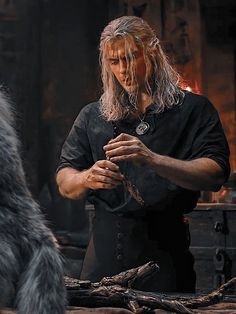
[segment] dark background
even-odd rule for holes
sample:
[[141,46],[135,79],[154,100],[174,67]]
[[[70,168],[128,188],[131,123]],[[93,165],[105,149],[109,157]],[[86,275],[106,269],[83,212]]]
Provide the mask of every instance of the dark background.
[[[184,78],[187,87],[198,93],[203,93],[213,102],[219,112],[230,145],[232,171],[236,172],[236,116],[235,93],[235,51],[236,5],[234,0],[128,0],[124,1],[118,0],[0,0],[0,82],[2,90],[8,95],[15,106],[17,117],[17,129],[22,145],[22,156],[29,186],[35,198],[39,200],[51,226],[65,244],[85,248],[88,236],[90,215],[84,213],[84,201],[71,201],[62,199],[59,195],[55,183],[55,171],[61,146],[76,116],[84,105],[100,97],[101,87],[98,58],[98,47],[100,34],[105,25],[114,18],[124,15],[135,15],[143,17],[156,31],[171,61]],[[210,200],[213,195],[208,195]]]

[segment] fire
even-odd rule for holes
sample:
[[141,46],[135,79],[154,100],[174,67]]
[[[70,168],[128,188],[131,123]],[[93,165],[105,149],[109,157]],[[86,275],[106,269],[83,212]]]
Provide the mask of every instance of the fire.
[[194,87],[189,85],[186,83],[182,83],[180,86],[181,88],[190,92],[197,93],[195,94],[199,94],[201,93],[197,83],[195,81],[194,86]]
[[189,86],[188,86],[184,89],[191,92],[192,92],[192,88]]

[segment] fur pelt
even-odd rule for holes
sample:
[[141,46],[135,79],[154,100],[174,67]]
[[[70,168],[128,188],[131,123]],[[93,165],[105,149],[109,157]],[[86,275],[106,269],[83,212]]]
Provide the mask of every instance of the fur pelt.
[[60,314],[65,313],[66,294],[63,277],[63,264],[59,253],[54,242],[51,231],[46,227],[44,219],[40,212],[39,206],[33,199],[28,189],[22,164],[19,152],[19,144],[13,124],[14,122],[12,111],[8,102],[0,91],[0,309],[13,304],[16,308],[18,314]]

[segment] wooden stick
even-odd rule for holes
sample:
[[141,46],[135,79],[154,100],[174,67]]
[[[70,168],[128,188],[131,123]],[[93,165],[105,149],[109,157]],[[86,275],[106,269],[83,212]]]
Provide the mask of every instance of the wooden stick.
[[104,277],[100,282],[92,283],[89,281],[82,281],[75,279],[65,277],[65,281],[69,294],[70,303],[73,305],[78,305],[88,307],[99,307],[104,306],[121,307],[126,308],[137,314],[144,313],[152,313],[152,310],[157,309],[162,309],[182,314],[189,314],[193,313],[191,309],[196,308],[203,307],[218,303],[222,300],[225,291],[232,286],[236,284],[236,277],[230,280],[219,288],[207,295],[194,298],[183,298],[163,295],[155,293],[140,291],[132,289],[139,282],[158,271],[159,269],[158,265],[153,262],[149,262],[140,267],[128,270],[111,277]]

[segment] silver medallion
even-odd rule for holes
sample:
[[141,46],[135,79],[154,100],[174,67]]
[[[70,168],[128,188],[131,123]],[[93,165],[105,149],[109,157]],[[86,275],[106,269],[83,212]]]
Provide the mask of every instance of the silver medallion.
[[150,126],[147,122],[143,121],[139,122],[141,123],[136,127],[136,132],[138,135],[142,135],[146,133],[147,133],[148,129],[149,131]]

